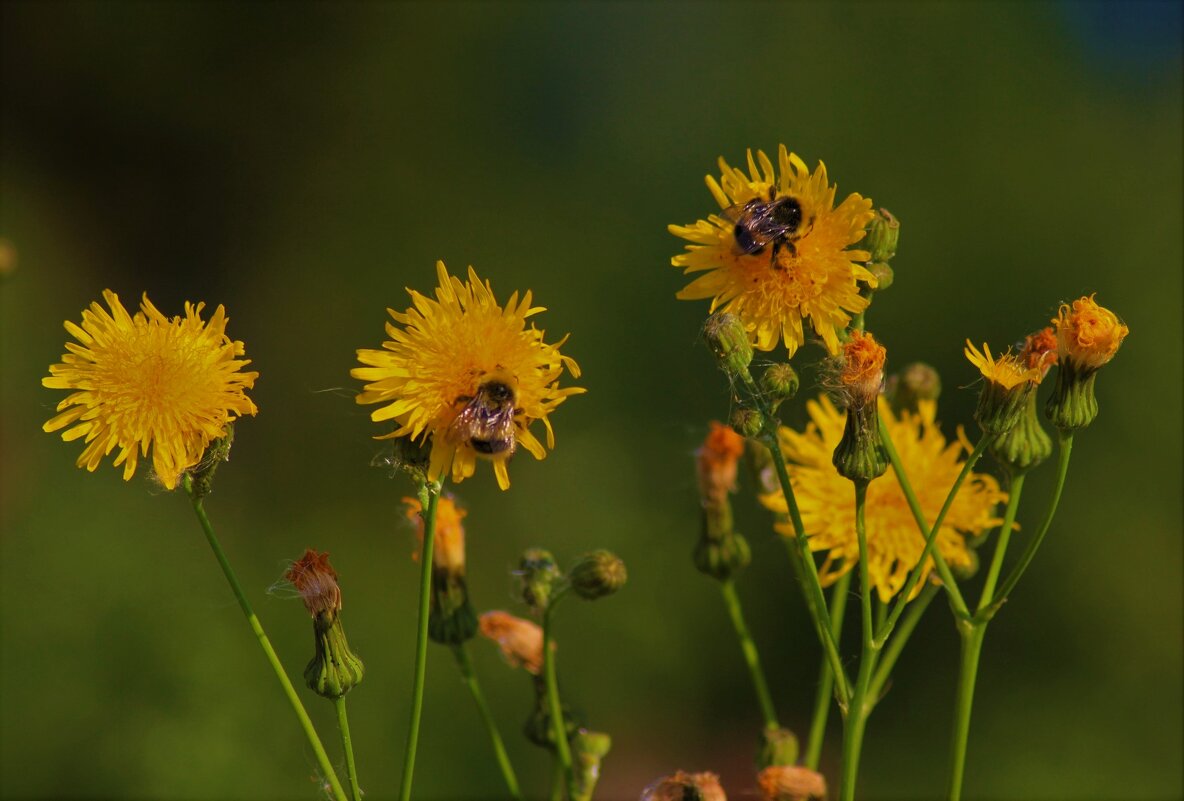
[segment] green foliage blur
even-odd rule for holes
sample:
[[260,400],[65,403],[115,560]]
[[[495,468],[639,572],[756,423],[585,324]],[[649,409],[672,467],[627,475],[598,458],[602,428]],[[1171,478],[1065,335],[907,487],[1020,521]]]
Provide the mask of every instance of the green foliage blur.
[[[895,285],[870,308],[867,323],[889,350],[889,370],[920,358],[942,371],[944,430],[974,426],[975,372],[960,354],[966,337],[1001,347],[1048,322],[1059,303],[1094,291],[1133,331],[1098,383],[1100,418],[1078,438],[1061,514],[1032,568],[988,632],[972,725],[965,795],[978,799],[1162,799],[1182,797],[1181,391],[1182,203],[1180,4],[1172,3],[414,4],[3,3],[0,228],[18,260],[0,280],[0,488],[0,794],[3,798],[316,799],[315,763],[183,498],[105,465],[93,476],[73,466],[82,446],[39,431],[64,395],[38,384],[68,339],[61,326],[111,287],[132,307],[144,291],[168,315],[188,299],[224,305],[257,370],[258,417],[245,420],[206,507],[289,673],[298,681],[314,643],[302,605],[267,591],[306,546],[329,551],[342,580],[349,640],[366,662],[366,681],[348,697],[362,785],[370,799],[392,798],[398,783],[411,688],[417,567],[401,501],[413,488],[381,466],[383,432],[353,400],[355,349],[380,345],[387,307],[405,308],[405,287],[432,288],[436,258],[489,277],[499,298],[529,287],[548,310],[537,320],[582,365],[587,392],[553,415],[558,445],[544,462],[515,458],[510,492],[500,492],[487,465],[454,491],[468,508],[469,583],[477,608],[521,611],[509,572],[526,546],[546,546],[565,565],[592,548],[610,548],[628,563],[628,586],[596,604],[568,601],[558,620],[564,698],[613,740],[598,798],[623,801],[674,769],[718,771],[732,798],[754,794],[758,710],[716,586],[690,563],[698,522],[692,455],[710,420],[728,415],[727,384],[696,337],[707,305],[674,300],[686,280],[668,262],[683,244],[664,230],[714,208],[702,181],[720,155],[742,164],[745,148],[789,146],[812,165],[824,159],[841,195],[858,190],[902,219]],[[937,799],[944,791],[958,643],[947,608],[933,603],[869,724],[859,787],[865,799]],[[781,547],[746,482],[735,506],[755,559],[738,583],[783,722],[805,736],[820,656]],[[449,653],[432,648],[416,785],[419,799],[496,798],[503,787],[490,748]],[[539,798],[549,786],[549,757],[519,735],[533,699],[529,679],[480,640],[470,648],[525,788]],[[1020,524],[1035,528],[1052,478],[1048,466],[1029,480]],[[331,755],[341,763],[332,705],[301,689]],[[834,778],[840,743],[834,715],[823,767]],[[799,355],[807,398],[820,348]]]

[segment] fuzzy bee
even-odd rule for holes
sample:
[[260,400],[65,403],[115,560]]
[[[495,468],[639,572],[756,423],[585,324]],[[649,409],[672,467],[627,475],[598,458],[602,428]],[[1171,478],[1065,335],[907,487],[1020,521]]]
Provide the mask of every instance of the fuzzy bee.
[[507,376],[496,375],[481,382],[473,396],[459,396],[456,401],[464,406],[449,426],[448,430],[450,439],[462,443],[467,442],[477,453],[488,456],[512,455],[516,448],[515,429],[516,402],[517,398],[513,380]]
[[775,188],[770,187],[768,200],[753,199],[743,204],[736,204],[722,211],[723,216],[733,224],[734,248],[739,255],[752,255],[761,253],[767,246],[772,245],[772,255],[775,259],[778,248],[785,246],[794,252],[791,239],[799,232],[803,215],[800,203],[792,197],[777,198]]

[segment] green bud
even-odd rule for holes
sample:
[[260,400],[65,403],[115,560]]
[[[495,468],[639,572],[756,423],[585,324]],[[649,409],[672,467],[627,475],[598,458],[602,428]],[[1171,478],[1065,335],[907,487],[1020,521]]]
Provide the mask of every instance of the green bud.
[[997,438],[990,446],[990,451],[996,460],[1008,468],[1013,474],[1021,473],[1039,465],[1051,455],[1053,446],[1051,439],[1040,423],[1036,410],[1036,392],[1030,392],[1025,407],[1016,424],[1009,430]]
[[1088,427],[1098,415],[1098,406],[1094,390],[1097,368],[1075,364],[1071,359],[1062,359],[1058,365],[1056,382],[1053,394],[1049,398],[1045,407],[1045,413],[1052,424],[1062,431],[1073,431]]
[[888,263],[884,262],[873,262],[866,267],[875,277],[877,281],[876,287],[876,291],[884,291],[891,287],[894,281],[894,271]]
[[1024,381],[1009,390],[1002,385],[988,379],[984,381],[975,414],[975,418],[984,432],[989,435],[998,435],[1006,433],[1018,423],[1031,396],[1035,391],[1036,385],[1029,381]]
[[882,475],[888,467],[889,460],[878,431],[877,410],[875,403],[848,407],[843,437],[833,453],[832,461],[840,475],[854,482],[868,482]]
[[215,473],[219,464],[229,460],[229,454],[234,438],[234,422],[227,422],[225,428],[226,434],[222,437],[211,442],[198,465],[192,471],[192,493],[194,498],[203,498],[211,492]]
[[974,547],[966,549],[969,560],[967,564],[951,564],[950,567],[951,572],[955,578],[961,581],[973,578],[977,573],[980,567],[980,559]]
[[886,209],[880,208],[867,228],[867,234],[861,245],[871,253],[871,262],[888,262],[896,255],[900,225],[899,221]]
[[626,583],[627,573],[624,562],[614,554],[602,549],[591,552],[580,558],[571,570],[568,577],[572,588],[580,597],[590,601],[615,593]]
[[898,373],[889,378],[886,387],[886,395],[894,412],[898,414],[903,411],[917,412],[921,400],[937,400],[941,392],[941,384],[940,377],[935,368],[923,362],[915,362],[906,366]]
[[762,374],[760,385],[763,392],[769,400],[774,412],[781,403],[794,397],[799,389],[800,381],[797,373],[790,364],[771,364]]
[[748,334],[739,318],[729,312],[717,312],[709,317],[703,327],[703,338],[716,359],[721,369],[730,375],[739,375],[747,369],[753,358],[753,349]]
[[335,612],[325,612],[314,617],[315,655],[306,668],[304,674],[307,685],[312,691],[325,698],[334,699],[342,697],[361,682],[364,672],[363,663],[350,649],[340,622],[340,616]]
[[459,645],[474,637],[477,631],[477,619],[468,596],[465,577],[444,569],[434,568],[432,572],[431,593],[431,601],[429,613],[429,635],[434,642],[447,645]]
[[695,566],[702,573],[720,581],[728,580],[751,562],[751,551],[745,538],[739,533],[732,531],[717,538],[702,536],[697,543],[693,555]]
[[[545,681],[542,677],[534,677],[535,699],[534,707],[523,728],[523,732],[528,740],[539,747],[554,751],[555,747],[554,731],[549,706]],[[560,709],[563,720],[563,728],[569,742],[580,729],[566,705],[561,705]]]
[[519,561],[517,573],[521,580],[521,589],[523,601],[536,612],[546,608],[557,585],[562,579],[562,574],[552,554],[548,551],[538,548],[531,548],[524,551]]
[[571,749],[575,769],[574,774],[573,801],[591,801],[600,773],[600,764],[611,748],[611,739],[608,734],[580,729],[571,740]]
[[760,434],[764,427],[764,418],[757,410],[738,405],[733,411],[729,423],[736,432],[744,437],[755,438]]
[[799,752],[799,745],[796,736],[787,728],[770,726],[763,729],[758,760],[758,771],[771,766],[790,766],[796,763]]

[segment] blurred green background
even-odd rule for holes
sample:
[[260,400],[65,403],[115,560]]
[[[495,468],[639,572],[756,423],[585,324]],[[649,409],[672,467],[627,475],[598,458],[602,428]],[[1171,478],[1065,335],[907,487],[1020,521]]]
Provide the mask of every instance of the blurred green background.
[[[516,458],[511,492],[499,493],[489,468],[455,489],[468,508],[470,580],[477,607],[517,610],[508,571],[524,546],[547,545],[565,562],[594,546],[616,549],[630,566],[624,592],[594,605],[571,602],[559,620],[564,695],[614,741],[598,797],[632,800],[651,779],[679,768],[718,771],[733,798],[756,793],[751,761],[760,717],[716,588],[689,562],[698,524],[691,455],[709,420],[727,414],[726,384],[695,337],[707,307],[673,299],[685,281],[668,261],[682,246],[664,226],[696,220],[714,205],[702,182],[721,154],[738,164],[747,148],[787,144],[811,164],[824,159],[840,191],[868,194],[904,222],[895,286],[876,300],[868,319],[896,366],[922,358],[943,371],[945,431],[972,424],[974,370],[960,356],[965,337],[1002,346],[1045,323],[1060,302],[1094,291],[1133,331],[1098,385],[1101,417],[1079,440],[1061,514],[1036,562],[988,634],[972,728],[966,797],[977,799],[1171,799],[1182,795],[1181,398],[1182,201],[1180,4],[810,4],[89,4],[3,3],[1,232],[20,257],[0,286],[2,485],[0,552],[0,795],[6,798],[314,799],[314,761],[184,501],[105,465],[93,476],[73,467],[80,448],[38,430],[62,396],[38,384],[67,339],[62,327],[109,286],[132,305],[143,290],[169,315],[188,299],[224,304],[258,371],[258,418],[246,420],[207,507],[290,674],[299,677],[313,645],[304,609],[266,591],[306,545],[330,551],[344,583],[347,632],[369,671],[349,700],[362,783],[370,799],[391,798],[398,784],[412,672],[416,567],[400,500],[412,487],[370,464],[384,452],[348,374],[356,348],[379,345],[387,306],[406,306],[405,286],[429,290],[438,257],[456,273],[472,262],[503,300],[514,288],[534,289],[550,339],[568,332],[588,390],[555,413],[558,446],[545,462]],[[943,794],[958,643],[941,602],[933,604],[869,727],[860,790],[866,799],[933,799]],[[806,730],[819,653],[769,520],[744,493],[736,504],[757,558],[740,586],[784,722]],[[417,798],[496,798],[500,776],[449,653],[431,651]],[[471,648],[523,782],[537,798],[548,787],[549,759],[517,734],[532,699],[528,679],[480,641]],[[1021,524],[1033,527],[1049,490],[1048,468],[1031,479]],[[304,693],[331,753],[339,754],[330,704]],[[823,763],[833,782],[840,741],[834,726]]]

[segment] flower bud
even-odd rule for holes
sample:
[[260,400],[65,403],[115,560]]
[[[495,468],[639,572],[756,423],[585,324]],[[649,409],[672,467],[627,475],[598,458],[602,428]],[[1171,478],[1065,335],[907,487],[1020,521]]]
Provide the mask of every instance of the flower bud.
[[1112,312],[1100,306],[1090,296],[1081,298],[1070,305],[1062,305],[1057,317],[1053,319],[1057,332],[1059,366],[1055,388],[1045,407],[1046,416],[1061,431],[1072,431],[1090,426],[1099,411],[1093,388],[1097,371],[1113,358],[1129,330]]
[[641,794],[640,801],[727,801],[726,796],[721,786],[717,775],[709,772],[693,773],[677,771],[674,775],[658,779],[647,787]]
[[717,312],[709,317],[703,328],[703,338],[723,371],[732,376],[741,374],[748,369],[753,357],[753,350],[749,335],[740,319],[729,312]]
[[[868,225],[866,236],[861,245],[865,249],[871,253],[871,262],[887,263],[896,255],[899,236],[900,224],[896,217],[886,209],[880,208]],[[879,289],[887,288],[881,285]]]
[[[965,549],[966,561],[958,561],[950,560],[949,566],[952,574],[959,581],[969,580],[976,575],[980,567],[980,559],[973,543],[972,547]],[[940,578],[934,573],[929,577],[932,582],[940,584]]]
[[833,453],[832,462],[839,474],[853,482],[868,482],[882,475],[887,470],[889,459],[879,435],[876,405],[871,405],[848,408],[843,437]]
[[549,602],[555,588],[562,579],[562,574],[550,552],[539,548],[530,548],[523,552],[516,572],[521,581],[521,590],[523,601],[533,610],[537,612],[544,610]]
[[[524,724],[523,731],[528,740],[539,747],[554,751],[555,747],[554,731],[545,682],[542,678],[536,677],[534,682],[535,694],[535,702],[531,713]],[[563,720],[563,728],[569,743],[580,729],[566,705],[561,705],[560,709]]]
[[744,437],[757,437],[762,431],[764,427],[764,418],[757,410],[741,406],[736,406],[733,411],[729,422],[734,431]]
[[762,769],[774,766],[790,766],[796,763],[799,751],[799,745],[796,736],[788,729],[782,727],[768,726],[763,731],[760,751],[758,757],[758,768]]
[[892,267],[885,262],[874,262],[867,265],[868,271],[872,273],[876,281],[875,287],[876,291],[882,291],[891,287],[894,282],[894,271]]
[[772,364],[765,370],[761,377],[760,386],[773,411],[777,410],[781,403],[794,397],[799,389],[800,381],[798,375],[792,366],[787,363]]
[[[467,591],[465,551],[465,533],[462,522],[467,512],[458,506],[452,497],[444,495],[437,500],[429,616],[429,637],[439,644],[458,645],[476,636],[477,622]],[[423,522],[419,500],[404,497],[406,516],[417,524],[417,534],[421,542],[423,537]]]
[[914,362],[889,378],[886,387],[886,395],[894,413],[899,414],[903,411],[917,413],[920,400],[937,400],[941,391],[940,377],[934,367],[922,362]]
[[696,545],[693,555],[695,566],[701,572],[719,581],[727,581],[751,562],[751,551],[745,538],[737,532],[729,531],[717,537],[702,536]]
[[1006,467],[1014,474],[1021,473],[1037,466],[1051,455],[1053,446],[1051,439],[1040,423],[1036,409],[1036,396],[1034,392],[1029,394],[1024,409],[1015,425],[995,440],[990,447],[990,451],[996,460]]
[[580,558],[570,571],[568,577],[572,588],[582,599],[593,600],[615,593],[627,582],[627,572],[624,562],[614,554],[602,549],[591,552]]
[[315,654],[303,674],[310,689],[323,697],[333,699],[341,697],[361,682],[364,674],[363,662],[350,650],[340,619],[342,601],[336,573],[328,561],[328,553],[318,553],[312,549],[307,549],[304,555],[289,568],[284,575],[300,595],[313,621],[315,644]]
[[810,801],[814,799],[825,799],[827,790],[825,779],[822,775],[805,767],[785,766],[776,766],[763,769],[757,778],[763,801]]
[[608,734],[580,729],[571,740],[571,750],[575,770],[574,774],[573,801],[591,801],[596,784],[599,778],[601,762],[611,748],[611,739]]
[[988,346],[984,343],[981,353],[968,339],[964,353],[969,361],[977,367],[985,380],[979,398],[975,418],[984,432],[989,435],[997,435],[1007,432],[1017,423],[1031,395],[1043,376],[1041,369],[1028,367],[1022,359],[1009,351],[1002,354],[997,360],[991,356]]

